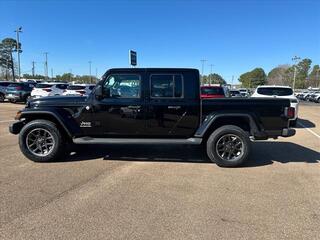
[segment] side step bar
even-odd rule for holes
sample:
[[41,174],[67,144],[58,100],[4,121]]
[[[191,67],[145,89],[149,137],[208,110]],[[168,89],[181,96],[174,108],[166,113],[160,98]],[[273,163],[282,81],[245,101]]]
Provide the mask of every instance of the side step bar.
[[85,137],[81,137],[79,138],[75,138],[73,139],[73,143],[78,144],[185,144],[200,145],[202,141],[202,138],[198,138],[178,139],[142,139],[136,138],[138,139],[128,138],[97,138]]

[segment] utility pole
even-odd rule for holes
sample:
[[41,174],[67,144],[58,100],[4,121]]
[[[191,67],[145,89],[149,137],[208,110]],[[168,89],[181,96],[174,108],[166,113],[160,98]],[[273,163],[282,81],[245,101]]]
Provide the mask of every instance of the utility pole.
[[22,33],[22,27],[20,27],[15,30],[16,34],[16,48],[18,59],[18,77],[20,81],[21,75],[20,60],[20,52],[21,54],[20,44],[19,33]]
[[98,78],[97,76],[98,74],[98,69],[96,67],[95,72],[96,82]]
[[89,73],[90,79],[90,83],[92,83],[91,69],[91,65],[92,61],[87,62],[89,63]]
[[51,79],[53,79],[53,68],[51,68]]
[[302,58],[295,56],[292,58],[292,62],[293,60],[295,62],[294,69],[294,73],[293,86],[292,87],[294,92],[295,88],[295,85],[297,72],[297,68],[296,65],[298,61],[299,60]]
[[35,74],[35,61],[32,61],[32,75],[34,78]]
[[203,82],[204,67],[204,65],[207,60],[203,59],[201,60],[200,60],[202,64],[201,78]]
[[209,81],[209,85],[213,84],[212,83],[212,70],[214,65],[213,64],[209,64],[210,68],[210,72]]
[[232,84],[233,86],[234,76],[234,75],[232,75]]
[[45,70],[45,75],[47,81],[48,78],[48,56],[47,58],[48,52],[44,52],[45,58],[44,66]]

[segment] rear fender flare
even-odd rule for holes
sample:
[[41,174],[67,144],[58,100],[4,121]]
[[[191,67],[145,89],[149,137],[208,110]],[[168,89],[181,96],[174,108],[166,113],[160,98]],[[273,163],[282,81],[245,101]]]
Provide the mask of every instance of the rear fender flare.
[[229,118],[236,117],[240,117],[246,119],[247,119],[248,123],[250,127],[250,131],[251,135],[255,136],[257,134],[256,133],[260,132],[259,128],[254,118],[251,114],[241,113],[222,113],[216,114],[212,113],[214,114],[209,114],[205,119],[201,125],[197,130],[195,134],[195,137],[204,137],[204,136],[209,129],[219,118],[223,118],[227,117]]

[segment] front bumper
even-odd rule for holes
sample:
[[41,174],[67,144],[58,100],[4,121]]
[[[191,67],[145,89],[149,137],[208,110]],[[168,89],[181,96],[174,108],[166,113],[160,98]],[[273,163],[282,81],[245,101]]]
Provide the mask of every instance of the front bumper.
[[20,100],[21,98],[21,96],[19,95],[10,94],[6,94],[5,97],[6,99],[13,100]]
[[24,122],[20,121],[16,121],[9,125],[9,132],[13,134],[19,134],[21,130],[24,125]]
[[285,137],[290,137],[295,135],[296,131],[295,129],[290,128],[286,128],[282,130],[282,135],[280,136]]

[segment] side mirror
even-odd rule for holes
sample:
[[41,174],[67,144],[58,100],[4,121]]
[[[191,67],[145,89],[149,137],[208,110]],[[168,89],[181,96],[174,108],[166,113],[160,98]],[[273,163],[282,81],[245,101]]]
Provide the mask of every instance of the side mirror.
[[101,99],[103,95],[102,90],[102,89],[101,85],[97,85],[94,92],[95,96],[97,99]]

